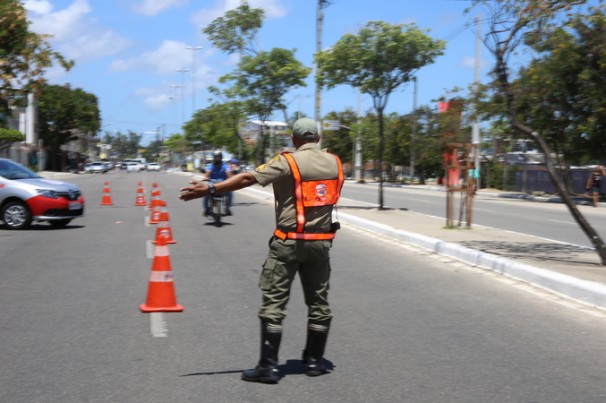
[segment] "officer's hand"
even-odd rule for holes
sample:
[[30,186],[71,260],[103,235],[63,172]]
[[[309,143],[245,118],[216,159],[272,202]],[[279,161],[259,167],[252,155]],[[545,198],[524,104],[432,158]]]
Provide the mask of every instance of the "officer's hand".
[[179,199],[184,200],[182,201],[187,201],[203,197],[208,194],[208,185],[202,182],[194,181],[190,181],[191,186],[185,187],[180,189]]

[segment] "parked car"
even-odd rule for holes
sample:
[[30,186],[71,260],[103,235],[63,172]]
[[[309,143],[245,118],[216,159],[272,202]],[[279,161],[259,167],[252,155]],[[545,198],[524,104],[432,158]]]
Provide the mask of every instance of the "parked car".
[[126,169],[127,173],[134,172],[139,172],[141,169],[140,164],[137,162],[127,162],[126,165]]
[[20,164],[8,159],[0,158],[0,219],[8,229],[24,229],[29,227],[33,221],[47,222],[54,227],[66,227],[73,219],[84,215],[85,200],[78,186],[69,182],[45,179]]
[[108,167],[106,163],[101,161],[94,161],[96,162],[89,163],[87,167],[85,168],[87,173],[105,173],[108,171]]
[[147,170],[150,171],[160,171],[161,169],[160,164],[155,162],[151,162],[147,164]]

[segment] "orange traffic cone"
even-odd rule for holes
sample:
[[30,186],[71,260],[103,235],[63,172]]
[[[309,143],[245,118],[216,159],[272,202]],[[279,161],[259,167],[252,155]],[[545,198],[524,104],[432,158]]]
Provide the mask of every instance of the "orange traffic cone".
[[160,194],[161,194],[160,190],[156,187],[157,188],[152,188],[150,199],[150,203],[148,207],[150,210],[157,206],[157,201],[160,200]]
[[174,287],[174,278],[173,278],[168,247],[163,237],[160,237],[156,246],[152,266],[147,296],[145,304],[140,305],[141,312],[178,312],[183,311],[183,307],[177,303]]
[[150,224],[158,224],[160,221],[160,219],[162,211],[161,209],[166,206],[166,202],[160,199],[159,199],[155,201],[155,205],[151,212],[149,221],[147,222]]
[[145,200],[144,191],[141,181],[140,183],[139,181],[137,191],[137,195],[136,200],[134,205],[137,206],[146,206],[147,204]]
[[169,215],[164,207],[160,207],[161,209],[158,218],[158,225],[156,228],[156,235],[154,243],[158,243],[159,238],[163,237],[167,244],[174,244],[177,242],[173,238],[172,234],[172,230],[169,224],[168,225],[169,219]]
[[103,196],[101,204],[102,205],[113,205],[113,204],[110,187],[109,186],[109,182],[104,182]]

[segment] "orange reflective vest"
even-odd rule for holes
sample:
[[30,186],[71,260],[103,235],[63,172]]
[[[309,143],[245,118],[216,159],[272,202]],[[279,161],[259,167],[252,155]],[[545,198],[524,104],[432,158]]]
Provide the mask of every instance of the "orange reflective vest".
[[302,180],[298,166],[293,156],[289,153],[281,153],[286,159],[289,165],[294,178],[297,228],[295,232],[285,232],[278,229],[274,230],[274,235],[282,240],[286,239],[309,240],[330,240],[335,238],[335,232],[321,233],[313,233],[305,232],[305,208],[332,205],[336,205],[340,195],[344,180],[342,165],[340,160],[335,154],[334,156],[337,162],[338,170],[338,178],[321,180]]

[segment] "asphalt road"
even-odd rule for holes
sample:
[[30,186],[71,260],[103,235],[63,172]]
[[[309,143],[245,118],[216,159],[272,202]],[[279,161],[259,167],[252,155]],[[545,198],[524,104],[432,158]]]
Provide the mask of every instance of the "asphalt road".
[[[265,402],[605,402],[606,353],[604,349],[606,321],[602,314],[555,303],[520,286],[434,255],[360,232],[348,226],[339,233],[333,248],[333,271],[330,296],[335,317],[325,357],[335,366],[331,374],[313,379],[303,375],[300,355],[304,342],[306,312],[298,284],[293,290],[280,357],[284,378],[275,386],[240,382],[240,372],[258,360],[258,277],[274,222],[272,202],[241,193],[235,195],[234,215],[219,229],[201,217],[200,202],[178,202],[177,189],[186,183],[186,178],[158,173],[133,174],[83,175],[75,179],[87,196],[87,215],[61,231],[42,225],[18,232],[0,229],[1,283],[0,402]],[[148,210],[134,206],[138,181],[144,184],[147,198],[152,182],[158,183],[170,215],[170,225],[177,243],[169,247],[177,297],[185,312],[161,314],[166,337],[153,337],[151,326],[152,315],[139,312],[138,306],[145,301],[151,263],[149,240],[154,239],[155,227],[144,224]],[[103,182],[109,180],[114,206],[101,206]]]
[[[474,199],[473,216],[473,224],[480,225],[528,234],[572,244],[591,247],[591,243],[587,237],[581,230],[564,204],[547,202],[533,202],[521,199],[499,198],[495,194],[479,192]],[[445,217],[446,195],[443,191],[434,190],[416,189],[408,187],[390,187],[384,186],[384,206],[394,208],[404,208],[417,212],[438,217]],[[378,189],[376,184],[358,184],[348,183],[343,192],[343,197],[367,202],[374,205],[378,204]],[[594,208],[590,206],[578,206],[581,211],[602,237],[606,240],[606,207]],[[458,215],[459,195],[455,199],[456,210]]]

